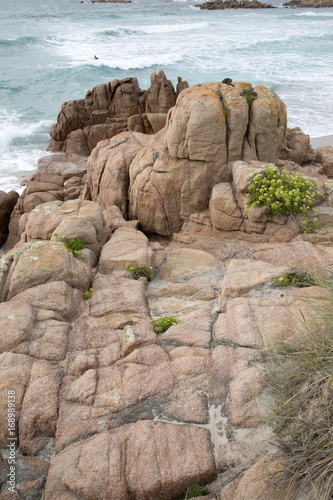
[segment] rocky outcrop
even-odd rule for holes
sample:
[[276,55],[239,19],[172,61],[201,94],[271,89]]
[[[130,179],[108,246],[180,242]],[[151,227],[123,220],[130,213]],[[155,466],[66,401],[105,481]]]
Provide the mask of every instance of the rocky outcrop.
[[101,204],[103,208],[116,204],[127,218],[139,220],[144,231],[167,235],[177,232],[190,215],[207,208],[212,189],[216,183],[230,181],[233,163],[239,159],[250,160],[275,161],[283,141],[286,128],[286,113],[284,104],[275,94],[260,85],[254,89],[259,95],[250,109],[240,93],[251,84],[237,83],[232,86],[221,83],[208,83],[185,89],[178,98],[176,105],[169,113],[166,127],[153,137],[133,132],[124,133],[97,146],[89,158],[86,197]]
[[315,150],[311,147],[310,140],[310,136],[304,133],[299,127],[296,127],[291,129],[287,129],[285,139],[283,145],[282,145],[278,155],[280,160],[285,160],[294,162],[298,165],[303,166],[316,162],[317,154]]
[[288,7],[292,7],[311,8],[332,8],[333,6],[333,0],[291,0],[291,1],[284,3],[283,6]]
[[[77,200],[62,202],[58,200],[38,206],[30,212],[24,225],[25,243],[4,255],[0,261],[0,447],[6,448],[7,442],[7,390],[16,390],[17,465],[26,473],[18,476],[20,491],[29,491],[33,498],[57,499],[126,498],[129,494],[138,500],[155,497],[167,500],[184,497],[187,487],[194,482],[208,486],[213,498],[218,498],[222,485],[223,498],[242,498],[247,490],[254,496],[259,487],[271,495],[269,482],[260,483],[263,470],[274,473],[277,469],[263,461],[249,467],[270,450],[271,435],[265,419],[262,402],[266,381],[262,368],[256,361],[257,350],[278,338],[288,338],[301,333],[297,320],[311,313],[311,303],[306,299],[322,296],[319,287],[283,290],[273,285],[275,279],[288,267],[306,267],[310,272],[333,271],[333,254],[330,248],[299,241],[289,243],[249,244],[209,239],[201,236],[193,246],[172,242],[150,242],[142,232],[128,225],[116,207],[105,208],[106,222],[100,206],[96,202]],[[55,231],[61,235],[81,237],[95,254],[95,262],[72,256],[54,236]],[[181,321],[159,336],[152,330],[151,318],[174,313]],[[131,279],[125,263],[150,266],[154,272],[152,281]],[[214,209],[227,211],[230,189],[217,187],[217,196],[223,197]],[[244,176],[236,173],[233,180],[240,190],[245,182]],[[234,469],[249,471],[232,483]],[[236,206],[230,202],[229,217],[237,217]],[[92,291],[87,304],[83,300],[83,292]],[[273,490],[277,500],[285,500],[279,490]],[[219,482],[211,483],[219,475]]]
[[0,191],[0,247],[2,247],[6,241],[8,234],[8,227],[10,219],[11,214],[14,208],[19,196],[15,191],[11,191],[7,193]]
[[[61,151],[88,156],[97,143],[105,139],[109,139],[125,130],[137,130],[144,133],[155,133],[164,126],[165,120],[162,116],[154,118],[152,114],[165,115],[176,102],[176,92],[171,81],[167,80],[163,71],[151,75],[151,87],[146,91],[141,89],[136,78],[126,78],[122,80],[114,80],[106,84],[100,84],[87,93],[84,99],[64,103],[58,116],[56,124],[52,126],[50,133],[51,143],[49,147],[51,151]],[[179,89],[189,85],[180,79],[181,83]]]
[[[319,189],[326,197],[316,216],[323,227],[317,235],[301,235],[297,220],[268,216],[261,207],[244,211],[248,181],[278,157],[285,136],[286,116],[284,105],[271,91],[257,86],[258,97],[250,108],[241,94],[247,83],[211,83],[183,90],[168,116],[166,127],[152,136],[130,130],[99,144],[90,155],[84,199],[65,199],[65,192],[83,185],[85,160],[62,153],[40,161],[41,172],[29,183],[15,210],[19,244],[0,258],[0,416],[1,486],[1,498],[93,500],[98,499],[174,500],[185,497],[188,486],[196,482],[208,488],[211,499],[252,500],[258,496],[286,500],[286,489],[279,484],[285,464],[283,455],[272,453],[272,432],[266,421],[266,377],[262,364],[262,348],[282,339],[288,340],[303,335],[307,320],[316,315],[315,299],[325,299],[325,292],[318,285],[307,288],[281,287],[276,280],[282,272],[294,266],[324,276],[333,274],[331,180],[323,175],[315,177]],[[15,391],[15,437],[18,495],[6,491],[8,446],[8,391]],[[288,137],[287,158],[278,160],[289,170],[303,171],[296,158],[315,170],[312,150],[304,152],[303,135],[295,131]],[[161,334],[155,334],[151,319],[169,314],[176,315],[179,321]],[[152,279],[132,279],[126,264],[151,267]],[[64,237],[80,238],[87,247],[74,256],[60,240]],[[152,106],[160,106],[159,119],[169,95],[159,90],[150,100]],[[329,165],[329,150],[322,150],[323,165]],[[150,238],[142,230],[162,233]],[[55,197],[41,204],[45,194]],[[183,228],[171,238],[163,237]],[[313,244],[320,237],[325,245]]]
[[202,4],[194,5],[204,10],[214,10],[235,9],[255,9],[272,8],[276,8],[270,4],[264,3],[257,0],[216,0],[214,1],[208,1]]
[[322,165],[322,173],[328,177],[333,177],[333,147],[331,146],[324,146],[326,147],[321,147],[316,149],[317,156],[318,162],[319,160]]
[[[233,182],[225,182],[214,185],[209,204],[209,210],[189,216],[189,221],[183,225],[181,233],[174,236],[181,241],[189,235],[204,233],[206,237],[213,236],[223,239],[233,239],[249,241],[258,243],[271,242],[285,242],[300,238],[311,236],[304,234],[304,216],[299,215],[291,217],[267,215],[265,206],[255,207],[247,207],[247,199],[248,184],[253,176],[264,171],[267,166],[266,163],[253,161],[249,163],[239,161],[233,164]],[[319,238],[323,241],[333,241],[332,221],[333,215],[332,201],[333,185],[332,180],[320,176],[312,178],[317,182],[318,189],[323,196],[323,200],[318,200],[316,217],[320,225],[319,235],[310,235]],[[287,163],[281,162],[281,168],[288,168],[294,171],[294,166],[299,167],[295,170],[305,173],[301,167],[291,162]]]
[[86,181],[86,170],[87,158],[77,155],[68,155],[64,153],[60,153],[40,158],[38,162],[37,173],[32,176],[22,194],[18,199],[11,216],[8,229],[9,234],[6,243],[6,250],[12,249],[20,240],[28,214],[37,206],[46,202],[74,200],[81,197]]
[[91,3],[132,3],[132,0],[91,0]]

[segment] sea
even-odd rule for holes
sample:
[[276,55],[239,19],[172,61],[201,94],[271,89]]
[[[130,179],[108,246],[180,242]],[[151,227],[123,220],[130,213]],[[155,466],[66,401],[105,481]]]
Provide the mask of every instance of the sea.
[[282,6],[282,0],[271,0],[276,9],[207,11],[196,8],[197,0],[134,0],[128,4],[98,3],[76,0],[0,0],[0,190],[21,192],[20,172],[34,173],[38,159],[46,154],[50,126],[55,122],[62,103],[69,100],[83,98],[88,90],[101,83],[130,76],[138,78],[141,88],[148,89],[152,72],[162,70],[175,86],[179,75],[191,85],[211,81],[220,81],[227,77],[235,81],[244,81],[267,86],[276,92],[287,105],[289,127],[298,126],[313,138],[333,133],[333,9],[287,9]]

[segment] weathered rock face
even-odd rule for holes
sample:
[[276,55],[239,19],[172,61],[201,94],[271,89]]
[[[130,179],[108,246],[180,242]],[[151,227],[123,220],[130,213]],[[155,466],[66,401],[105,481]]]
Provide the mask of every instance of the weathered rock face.
[[166,126],[161,132],[150,138],[137,133],[125,133],[107,142],[99,144],[90,157],[88,164],[88,187],[86,195],[103,206],[117,205],[127,217],[139,220],[144,231],[168,235],[179,231],[184,221],[192,214],[207,208],[213,186],[220,182],[230,181],[232,164],[239,159],[246,160],[275,161],[283,141],[286,128],[286,113],[284,103],[274,94],[262,86],[254,88],[258,95],[250,110],[245,98],[239,94],[251,84],[237,83],[233,86],[221,83],[207,83],[185,89],[178,98],[176,105],[169,113]]
[[[112,137],[128,129],[135,130],[146,133],[156,132],[164,125],[163,120],[155,120],[149,117],[149,114],[165,114],[176,102],[176,92],[171,81],[167,80],[163,70],[157,74],[153,73],[151,79],[151,86],[148,91],[141,90],[136,78],[126,78],[122,80],[114,80],[106,84],[100,84],[87,93],[84,99],[64,103],[58,116],[56,124],[52,126],[50,133],[51,137],[51,142],[49,149],[53,151],[64,151],[88,156],[98,142]],[[182,86],[188,86],[187,82],[182,82]],[[135,128],[135,123],[139,125],[139,129]],[[129,117],[133,117],[129,123]]]
[[322,163],[322,168],[323,174],[324,174],[329,177],[333,177],[333,147],[331,146],[324,146],[326,147],[317,148],[316,151],[318,160]]
[[279,159],[285,160],[289,160],[301,166],[317,161],[316,160],[317,155],[315,150],[311,147],[310,140],[310,136],[305,134],[299,127],[296,127],[292,129],[287,129],[285,139],[283,144],[279,153]]
[[85,175],[86,171],[87,158],[77,155],[71,155],[63,153],[60,153],[40,158],[36,174],[33,175],[29,181],[26,188],[18,199],[11,216],[9,224],[9,234],[6,243],[6,250],[10,250],[20,241],[21,235],[24,230],[24,225],[29,213],[37,206],[46,202],[59,201],[64,201],[76,199],[82,195],[86,179]]
[[[230,242],[230,252],[213,252],[214,246],[207,242],[209,252],[196,248],[179,248],[174,240],[163,248],[158,242],[151,243],[143,233],[128,225],[114,205],[103,212],[109,216],[106,230],[101,208],[96,202],[75,200],[64,203],[57,201],[42,205],[31,211],[25,224],[25,234],[32,240],[4,255],[0,261],[0,434],[0,447],[3,451],[7,444],[7,390],[16,390],[16,431],[20,489],[29,498],[93,500],[105,498],[146,500],[152,498],[171,500],[184,497],[187,487],[194,482],[208,484],[219,475],[223,483],[230,481],[231,468],[244,468],[261,453],[269,451],[270,431],[265,422],[262,401],[266,380],[263,370],[257,362],[257,350],[279,337],[288,338],[299,334],[298,319],[312,311],[306,299],[322,296],[319,287],[283,290],[272,286],[272,280],[290,266],[305,267],[316,273],[323,267],[330,273],[333,268],[333,253],[330,247],[321,247],[302,241],[283,244],[247,245]],[[229,484],[222,498],[243,498],[247,491],[256,496],[259,487],[277,500],[285,500],[282,493],[261,482],[261,472],[277,470],[260,462],[238,481]],[[96,271],[68,252],[62,243],[46,240],[47,233],[56,231],[71,236],[75,230],[93,249],[103,245]],[[216,193],[223,198],[213,206],[231,217],[238,215],[227,182]],[[152,281],[131,279],[125,263],[145,264],[157,268]],[[175,313],[181,321],[157,337],[150,318]],[[245,187],[244,173],[233,177],[240,191]],[[215,499],[222,489],[216,483],[209,486]],[[83,302],[83,292],[92,288],[88,304]],[[113,234],[106,244],[103,239],[109,231]],[[217,247],[228,246],[217,239]]]
[[14,191],[7,193],[0,191],[0,247],[2,247],[6,240],[8,235],[8,226],[10,219],[11,214],[13,210],[18,198],[18,194]]
[[[238,161],[233,164],[233,182],[224,182],[214,185],[209,205],[209,211],[190,215],[189,221],[184,224],[182,230],[182,234],[199,233],[204,231],[207,236],[213,235],[226,239],[235,239],[256,242],[284,242],[299,238],[305,238],[309,235],[304,234],[303,215],[288,217],[284,215],[276,216],[266,214],[266,206],[252,207],[246,208],[248,200],[246,194],[248,190],[248,184],[255,175],[264,171],[267,166],[264,162],[253,161],[249,163]],[[331,193],[333,186],[332,181],[323,176],[313,177],[318,185],[318,190],[323,194],[323,200],[318,200],[316,217],[320,224],[320,238],[327,241],[333,241],[332,220],[333,216],[332,197]],[[275,163],[280,168],[307,174],[302,167],[292,162],[284,162],[280,160]]]
[[31,212],[21,215],[19,222],[20,240],[16,247],[22,246],[25,242],[35,242],[50,239],[55,242],[62,238],[66,237],[72,239],[78,238],[84,242],[86,246],[81,252],[82,256],[80,258],[89,265],[95,263],[101,248],[109,237],[110,231],[107,226],[100,206],[92,201],[70,200],[65,202],[57,201],[41,204],[34,208]]

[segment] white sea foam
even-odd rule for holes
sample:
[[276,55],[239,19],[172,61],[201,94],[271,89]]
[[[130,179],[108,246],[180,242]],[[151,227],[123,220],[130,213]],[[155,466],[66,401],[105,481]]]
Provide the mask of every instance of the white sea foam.
[[297,13],[293,13],[294,16],[303,17],[317,17],[321,16],[328,17],[333,17],[333,12],[326,12],[328,11],[323,12],[319,12],[319,13],[311,11],[306,11],[308,12]]
[[[27,123],[19,113],[15,112],[10,113],[5,109],[0,109],[0,189],[7,192],[13,189],[20,191],[20,182],[17,177],[12,173],[35,171],[38,159],[45,154],[45,146],[48,141],[48,135],[44,131],[50,126],[51,122],[47,120],[42,120],[36,123]],[[44,142],[44,144],[37,145],[33,143],[34,140],[39,143]]]
[[11,113],[4,109],[0,109],[0,154],[8,150],[11,144],[15,142],[15,140],[25,138],[29,138],[38,131],[47,126],[51,125],[51,122],[46,120],[42,120],[36,123],[29,124],[22,120],[22,115],[16,112]]
[[144,27],[142,26],[136,29],[141,32],[144,33],[152,34],[157,33],[161,33],[180,32],[198,30],[208,28],[210,23],[206,22],[200,23],[176,24],[172,25],[168,24],[164,25],[163,24],[159,25],[149,25]]

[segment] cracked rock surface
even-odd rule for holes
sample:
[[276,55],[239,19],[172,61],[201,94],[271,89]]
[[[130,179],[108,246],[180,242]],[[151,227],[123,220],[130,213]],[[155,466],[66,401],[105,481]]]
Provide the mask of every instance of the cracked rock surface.
[[[62,243],[42,240],[27,243],[3,256],[0,263],[3,299],[0,305],[1,346],[0,363],[0,437],[5,466],[7,436],[6,415],[8,390],[16,390],[16,421],[20,490],[32,498],[48,500],[145,499],[175,500],[183,498],[188,485],[194,482],[208,485],[212,494],[241,495],[252,473],[248,472],[241,481],[230,483],[230,472],[236,468],[246,468],[269,450],[270,431],[266,424],[262,400],[266,383],[264,373],[257,361],[258,349],[278,336],[288,337],[301,334],[298,319],[302,312],[311,313],[311,306],[304,304],[304,299],[321,295],[318,287],[280,290],[269,285],[286,268],[303,263],[316,272],[323,267],[333,269],[333,254],[330,248],[303,242],[246,245],[230,242],[195,240],[192,246],[175,240],[150,241],[142,232],[122,224],[117,213],[118,227],[103,246],[98,266],[93,269],[68,252]],[[173,313],[181,320],[164,333],[156,336],[150,318]],[[146,279],[133,280],[126,268],[126,260],[138,265],[149,264],[154,270],[153,279],[148,283]],[[105,224],[100,223],[100,242],[109,237]],[[88,301],[83,301],[83,292],[90,288],[94,289]],[[42,205],[39,214],[48,215]]]

